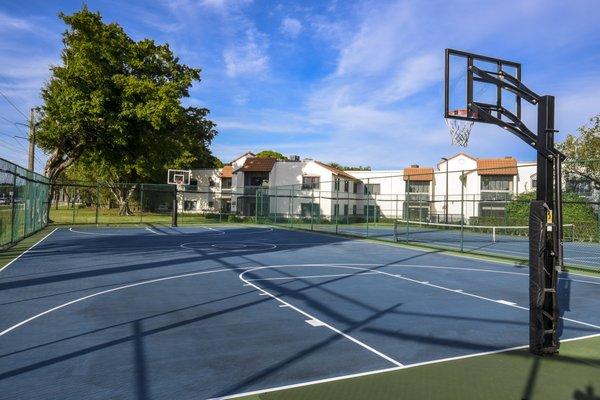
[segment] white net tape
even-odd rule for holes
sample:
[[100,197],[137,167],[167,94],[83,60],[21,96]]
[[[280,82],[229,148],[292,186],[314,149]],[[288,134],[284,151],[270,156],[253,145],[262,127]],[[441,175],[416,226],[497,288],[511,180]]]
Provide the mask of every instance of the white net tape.
[[446,118],[445,120],[451,135],[452,140],[452,144],[464,147],[467,147],[470,134],[474,121],[461,120],[450,118]]

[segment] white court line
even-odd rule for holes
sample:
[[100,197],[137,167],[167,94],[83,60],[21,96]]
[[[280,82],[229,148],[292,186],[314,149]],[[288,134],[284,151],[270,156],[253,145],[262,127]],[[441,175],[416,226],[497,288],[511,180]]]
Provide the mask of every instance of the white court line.
[[[239,268],[232,268],[216,270],[204,271],[189,273],[154,279],[109,289],[79,298],[73,300],[44,311],[20,322],[0,332],[0,337],[13,330],[49,313],[91,298],[105,294],[111,293],[116,291],[147,284],[169,280],[220,272],[226,272],[242,270],[249,270],[255,267],[241,267]],[[283,264],[272,266],[275,267],[287,267],[310,266],[318,267],[329,266],[332,264]],[[31,249],[59,228],[57,228],[46,236],[33,246],[29,249]],[[359,265],[377,266],[381,264],[361,264]],[[248,283],[246,286],[256,287],[254,284]],[[16,259],[10,262],[13,263]],[[8,263],[4,268],[9,265]]]
[[0,268],[0,272],[7,268],[13,263],[21,257],[28,252],[47,238],[55,232],[58,228],[56,228],[53,230],[37,242],[21,253],[16,257],[9,262],[7,264]]
[[154,230],[149,227],[146,227],[145,229],[157,235],[165,235]]
[[22,321],[0,332],[0,337],[14,330],[19,327],[28,323],[36,319],[52,312],[82,301],[105,294],[121,290],[152,283],[187,277],[206,274],[229,271],[230,272],[238,269],[230,268],[232,269],[225,269],[205,271],[195,272],[154,279],[113,288],[98,292],[82,297],[73,300],[62,304],[44,311]]
[[[520,306],[516,304],[500,303],[495,299],[493,299],[467,292],[462,289],[455,289],[433,284],[402,276],[378,270],[373,271],[366,268],[344,265],[346,266],[329,265],[330,268],[345,268],[349,269],[371,271],[398,279],[404,280],[429,287],[438,289],[478,299],[519,309],[529,311],[528,307]],[[577,320],[565,317],[559,317],[560,319],[600,330],[600,326]],[[241,278],[245,273],[263,269],[278,268],[291,268],[289,267],[276,267],[264,266],[247,270],[240,274]],[[283,301],[272,295],[270,295],[280,301]],[[243,281],[249,283],[244,278]],[[255,287],[260,290],[258,286]]]
[[119,234],[117,233],[107,233],[93,232],[89,232],[81,231],[71,228],[69,228],[69,231],[76,233],[90,235],[112,236],[115,236]]
[[[185,250],[198,251],[224,251],[228,252],[243,251],[266,251],[276,249],[278,246],[274,244],[265,242],[253,242],[247,241],[237,242],[231,241],[214,243],[216,242],[198,241],[188,242],[178,245]],[[246,247],[230,248],[229,249],[217,246],[226,246],[241,245]],[[195,245],[193,244],[206,245],[203,247],[190,247],[190,245]]]
[[317,278],[340,277],[345,276],[353,276],[372,275],[377,273],[375,272],[361,272],[363,273],[347,274],[340,274],[318,275],[306,275],[302,276],[284,277],[267,278],[253,279],[248,279],[249,282],[260,281],[266,281],[287,280]]
[[[359,340],[345,333],[325,322],[322,322],[324,327],[326,327],[338,334],[384,359],[397,366],[403,366],[402,363],[390,357]],[[253,287],[269,296],[275,300],[285,305],[299,313],[307,317],[311,320],[319,320],[319,319],[308,313],[298,308],[274,295],[258,286],[250,282],[244,278],[244,275],[249,272],[270,267],[258,267],[252,269],[246,270],[238,275],[239,279],[246,283],[250,283]]]
[[[408,369],[425,365],[433,364],[471,358],[508,352],[528,348],[528,345],[514,347],[473,354],[466,355],[435,360],[405,365],[401,367],[394,367],[383,369],[373,370],[360,373],[350,374],[329,378],[309,381],[293,384],[241,393],[215,398],[211,398],[206,400],[226,400],[255,395],[297,388],[319,384],[338,381],[384,373]],[[594,334],[585,336],[561,340],[561,342],[566,342],[586,339],[600,336],[600,334]]]
[[515,302],[511,302],[504,300],[496,300],[497,303],[508,305],[516,305],[516,303]]
[[[443,362],[465,358],[469,358],[491,354],[500,353],[522,348],[526,348],[528,346],[520,346],[492,351],[465,355],[456,357],[435,360],[413,364],[355,374],[336,377],[290,385],[244,393],[223,397],[220,399],[231,399],[254,394],[263,393],[327,382],[391,371],[423,365]],[[86,300],[90,298],[133,287],[157,282],[188,277],[199,275],[235,271],[243,268],[228,268],[217,270],[205,271],[183,274],[160,278],[114,288],[99,292],[73,300],[35,315],[1,332],[0,337],[40,317],[73,304]],[[328,267],[343,266],[347,268],[351,265],[374,266],[381,266],[381,264],[286,264],[271,266],[271,268],[290,267]],[[563,339],[563,342],[578,340],[600,336],[600,333],[575,338]],[[243,286],[251,286],[261,290],[254,285],[248,282]],[[486,270],[479,270],[492,273],[500,271]],[[390,264],[390,266],[406,266],[402,264]],[[282,307],[289,307],[290,305],[286,303],[279,306]],[[39,243],[55,231],[56,229],[42,239]],[[454,269],[453,267],[443,267],[441,268]],[[427,266],[417,266],[422,268]],[[416,282],[422,284],[423,282]],[[364,269],[368,271],[372,270]]]

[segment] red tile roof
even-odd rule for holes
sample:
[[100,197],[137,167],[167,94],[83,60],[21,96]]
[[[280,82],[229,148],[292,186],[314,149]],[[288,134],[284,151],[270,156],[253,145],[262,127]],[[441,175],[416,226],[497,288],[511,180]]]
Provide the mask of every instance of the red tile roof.
[[225,165],[221,170],[220,174],[221,178],[232,178],[233,167],[230,165]]
[[477,159],[477,170],[479,175],[518,175],[517,166],[517,160],[512,157],[505,157],[507,158],[485,159]]
[[403,179],[407,182],[410,178],[410,181],[433,181],[434,172],[433,168],[427,167],[408,167],[404,169],[404,174]]
[[333,174],[346,179],[352,180],[356,180],[358,179],[349,174],[344,171],[338,169],[327,164],[323,163],[319,161],[314,162],[332,172]]
[[277,160],[274,158],[263,158],[253,157],[251,158],[247,158],[243,166],[234,172],[240,171],[245,172],[270,172],[274,165]]

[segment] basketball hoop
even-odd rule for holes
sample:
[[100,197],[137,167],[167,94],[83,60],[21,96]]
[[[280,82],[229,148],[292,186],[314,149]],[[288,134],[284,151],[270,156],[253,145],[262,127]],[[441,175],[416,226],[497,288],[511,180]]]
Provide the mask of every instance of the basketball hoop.
[[470,133],[474,123],[477,118],[477,114],[473,112],[470,116],[467,109],[460,109],[458,110],[453,110],[448,112],[448,115],[466,118],[473,118],[471,119],[458,119],[450,117],[445,118],[445,121],[450,133],[452,140],[452,144],[464,147],[467,147]]

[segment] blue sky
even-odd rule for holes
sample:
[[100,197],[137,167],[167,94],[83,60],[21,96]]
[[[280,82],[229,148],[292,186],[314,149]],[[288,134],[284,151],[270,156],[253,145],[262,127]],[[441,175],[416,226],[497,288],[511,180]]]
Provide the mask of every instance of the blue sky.
[[[226,162],[247,150],[273,149],[283,153],[352,165],[367,165],[381,169],[401,168],[409,164],[434,165],[442,157],[462,150],[452,146],[442,115],[443,85],[443,51],[446,46],[522,62],[524,82],[537,93],[556,95],[558,140],[600,112],[600,12],[597,1],[409,1],[312,1],[190,0],[122,1],[87,1],[90,8],[101,12],[106,22],[118,22],[134,39],[149,38],[169,43],[184,63],[202,68],[202,82],[195,84],[188,103],[210,108],[212,118],[218,125],[219,134],[212,146],[214,154]],[[49,75],[48,66],[59,61],[63,25],[56,15],[62,10],[70,14],[81,7],[82,1],[28,1],[0,2],[0,89],[25,115],[29,107],[40,104],[39,90]],[[524,143],[497,127],[478,124],[475,128],[467,152],[478,157],[513,155],[531,161],[536,156]],[[24,135],[25,129],[13,123],[25,123],[25,118],[0,96],[0,156],[26,166],[26,141],[12,137]],[[534,128],[535,117],[528,111],[524,119]],[[35,168],[42,169],[42,159]]]

